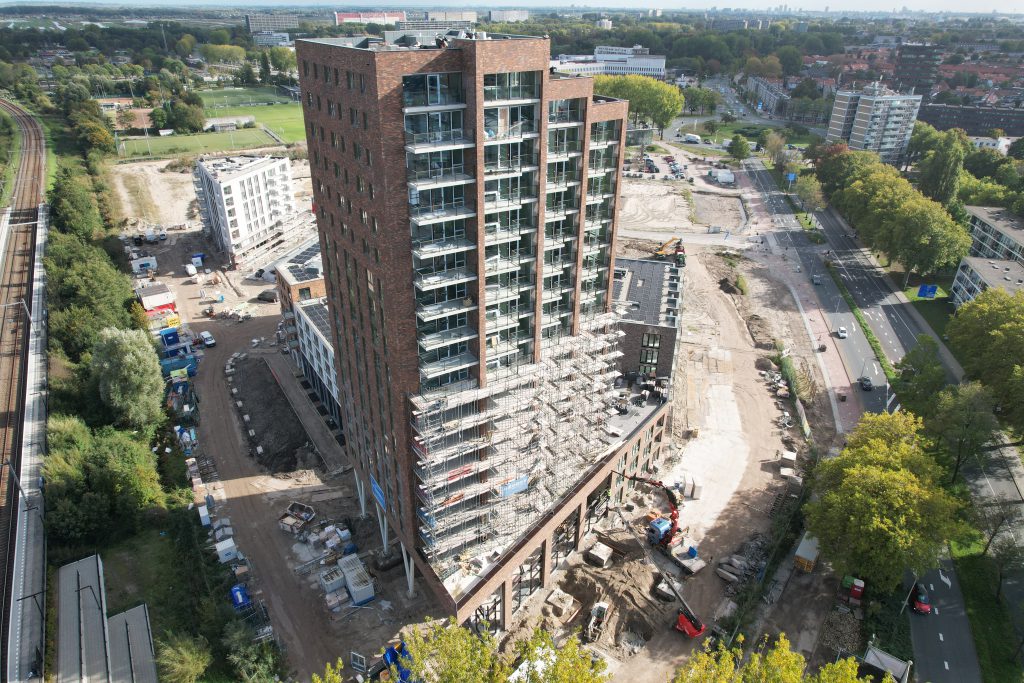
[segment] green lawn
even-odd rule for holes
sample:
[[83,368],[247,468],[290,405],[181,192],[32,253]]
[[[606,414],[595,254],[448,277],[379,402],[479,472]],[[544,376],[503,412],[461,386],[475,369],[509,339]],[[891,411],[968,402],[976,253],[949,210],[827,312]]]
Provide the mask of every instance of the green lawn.
[[269,106],[244,106],[214,109],[208,110],[208,115],[212,117],[254,116],[256,121],[274,132],[287,142],[305,142],[305,136],[304,121],[301,106],[297,103],[288,103]]
[[951,549],[962,591],[983,678],[986,683],[1021,683],[1024,679],[1024,673],[1013,658],[1018,642],[1006,603],[995,598],[996,571],[991,558],[979,555],[981,548],[976,544],[969,546],[960,546],[953,544]]
[[[277,103],[287,103],[294,102],[289,97],[278,94],[276,87],[272,86],[260,86],[244,88],[230,88],[198,91],[206,109],[211,110],[215,108],[245,105]],[[216,112],[209,111],[208,116],[219,116]]]
[[[739,129],[743,129],[745,137],[750,140],[752,148],[762,130],[781,130],[782,126],[771,126],[741,121],[724,124],[717,120],[718,128],[714,134],[709,135],[703,131],[702,127],[698,125],[697,134],[707,138],[716,139],[720,142],[733,137]],[[810,142],[812,136],[807,134],[787,138],[787,142],[796,146],[804,146]],[[684,133],[691,132],[692,124],[684,127]],[[747,129],[752,133],[756,130],[757,134],[747,135]]]
[[935,299],[922,299],[917,296],[920,283],[908,287],[903,291],[907,298],[927,322],[932,329],[940,338],[944,338],[947,326],[954,312],[954,308],[949,297],[949,290],[952,280],[951,276],[936,278],[930,278],[927,284],[934,284],[939,285]]
[[118,150],[120,158],[133,158],[151,156],[163,157],[184,154],[194,154],[246,149],[280,144],[260,128],[239,130],[232,132],[206,133],[191,135],[174,135],[165,137],[153,136],[147,138],[133,138],[122,141],[122,149]]

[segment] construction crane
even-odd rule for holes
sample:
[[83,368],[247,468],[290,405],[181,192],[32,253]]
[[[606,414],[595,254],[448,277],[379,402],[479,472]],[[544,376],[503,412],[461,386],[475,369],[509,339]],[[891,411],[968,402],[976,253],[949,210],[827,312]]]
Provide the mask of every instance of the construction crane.
[[621,508],[614,508],[626,528],[633,536],[640,546],[648,563],[653,566],[669,589],[679,602],[681,606],[677,612],[677,618],[673,628],[691,638],[696,638],[704,634],[707,627],[696,615],[676,587],[676,581],[665,572],[656,562],[650,551],[639,535],[624,515]]
[[[672,542],[679,529],[678,521],[679,513],[678,500],[674,491],[659,480],[630,475],[620,472],[614,472],[624,478],[659,488],[663,491],[669,504],[670,512],[669,518],[660,517],[652,521],[648,526],[647,537],[648,544],[657,548],[674,562],[680,564],[671,547]],[[689,606],[675,587],[675,583],[655,562],[647,547],[625,517],[620,508],[615,509],[627,528],[641,546],[648,561],[656,568],[671,591],[683,606],[679,610],[675,628],[691,638],[697,638],[705,632],[706,627]]]

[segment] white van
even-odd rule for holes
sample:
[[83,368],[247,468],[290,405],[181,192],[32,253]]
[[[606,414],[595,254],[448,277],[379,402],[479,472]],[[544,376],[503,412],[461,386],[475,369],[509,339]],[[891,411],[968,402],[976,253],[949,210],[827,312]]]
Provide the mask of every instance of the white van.
[[703,139],[698,135],[690,133],[684,136],[684,142],[690,143],[701,144]]
[[204,346],[208,348],[216,346],[216,341],[212,334],[208,331],[202,331],[199,336]]

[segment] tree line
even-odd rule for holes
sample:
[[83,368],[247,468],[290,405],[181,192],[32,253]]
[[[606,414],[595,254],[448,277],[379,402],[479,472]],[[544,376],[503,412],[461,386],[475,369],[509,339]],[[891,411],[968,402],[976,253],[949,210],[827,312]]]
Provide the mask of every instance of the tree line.
[[607,76],[599,75],[594,78],[594,94],[629,100],[629,112],[635,123],[650,123],[657,127],[663,136],[665,128],[681,113],[684,102],[680,89],[673,85],[667,84],[650,77],[637,75],[617,76]]

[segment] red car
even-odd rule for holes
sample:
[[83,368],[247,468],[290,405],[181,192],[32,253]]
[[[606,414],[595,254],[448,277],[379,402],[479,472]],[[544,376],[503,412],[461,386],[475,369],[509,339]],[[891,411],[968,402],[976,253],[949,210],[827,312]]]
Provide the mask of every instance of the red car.
[[908,601],[913,610],[920,614],[930,614],[932,609],[930,602],[930,597],[928,592],[923,583],[917,583],[909,596]]

